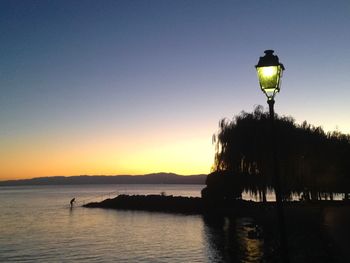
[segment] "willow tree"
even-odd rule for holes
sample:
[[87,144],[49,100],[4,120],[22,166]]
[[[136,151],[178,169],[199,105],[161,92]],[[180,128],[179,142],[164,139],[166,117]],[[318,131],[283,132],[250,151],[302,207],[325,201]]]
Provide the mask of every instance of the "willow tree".
[[[278,170],[280,174],[284,198],[289,198],[294,193],[302,193],[307,197],[317,199],[322,195],[326,194],[330,195],[335,192],[350,193],[350,185],[349,174],[350,168],[348,160],[350,156],[350,136],[335,132],[326,134],[321,127],[315,127],[306,123],[297,125],[292,117],[276,117],[275,116],[275,148],[278,158]],[[216,146],[216,150],[213,171],[217,173],[224,172],[236,178],[235,182],[241,185],[244,190],[265,195],[266,191],[273,188],[272,168],[271,129],[269,118],[269,113],[264,111],[262,106],[257,106],[253,113],[242,112],[231,120],[221,120],[219,124],[219,131],[213,137],[213,141]]]

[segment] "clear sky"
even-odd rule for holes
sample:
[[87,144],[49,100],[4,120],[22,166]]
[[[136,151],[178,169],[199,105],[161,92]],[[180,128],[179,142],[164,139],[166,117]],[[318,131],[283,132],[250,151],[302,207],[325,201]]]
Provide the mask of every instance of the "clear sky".
[[274,49],[285,67],[281,91],[276,98],[275,111],[282,115],[292,115],[299,124],[304,120],[323,127],[327,131],[336,129],[345,133],[350,133],[349,115],[350,111],[350,1],[267,1],[233,1],[175,0],[62,1],[1,0],[0,8],[0,180],[41,176],[95,174],[140,174],[163,171],[184,174],[208,173],[213,162],[214,152],[210,137],[217,131],[218,121],[223,117],[229,118],[243,110],[250,111],[258,104],[267,105],[265,97],[259,88],[254,66],[265,49]]

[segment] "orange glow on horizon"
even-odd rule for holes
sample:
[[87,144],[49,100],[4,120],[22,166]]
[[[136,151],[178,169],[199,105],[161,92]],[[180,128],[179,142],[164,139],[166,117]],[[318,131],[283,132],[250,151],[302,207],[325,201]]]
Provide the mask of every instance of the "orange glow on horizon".
[[173,139],[172,135],[158,135],[149,133],[145,135],[147,139],[124,135],[119,137],[111,135],[107,136],[96,136],[88,135],[77,137],[40,137],[24,138],[20,140],[8,140],[0,151],[1,156],[5,156],[0,161],[0,180],[26,179],[35,177],[54,176],[95,175],[118,175],[127,174],[134,175],[158,172],[171,172],[183,175],[209,173],[213,161],[214,149],[208,136],[196,137],[192,134]]

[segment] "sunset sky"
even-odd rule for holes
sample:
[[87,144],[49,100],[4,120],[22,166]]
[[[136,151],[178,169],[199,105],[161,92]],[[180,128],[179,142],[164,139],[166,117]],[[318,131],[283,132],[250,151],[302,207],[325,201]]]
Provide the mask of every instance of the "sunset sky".
[[251,112],[256,104],[267,105],[265,97],[259,88],[254,66],[265,49],[274,49],[286,69],[283,77],[281,91],[276,98],[275,111],[281,115],[292,115],[299,124],[304,120],[315,125],[321,125],[326,131],[335,130],[350,134],[350,1],[229,1],[179,0],[57,1],[3,1],[0,5],[0,180],[60,175],[101,174],[141,174],[155,172],[173,172],[186,175],[209,172],[215,155],[210,136],[217,131],[219,119],[229,118],[243,110]]

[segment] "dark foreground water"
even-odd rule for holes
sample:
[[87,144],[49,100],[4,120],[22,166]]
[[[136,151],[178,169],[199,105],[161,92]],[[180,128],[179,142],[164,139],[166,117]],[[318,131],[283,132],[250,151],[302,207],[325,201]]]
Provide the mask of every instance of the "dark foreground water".
[[37,186],[15,187],[0,187],[0,262],[177,262],[259,262],[263,255],[263,240],[248,238],[248,233],[251,229],[251,218],[238,218],[234,222],[227,220],[218,228],[199,215],[180,215],[174,214],[82,208],[78,206],[73,209],[69,209],[69,200],[76,196],[78,205],[91,201],[99,201],[107,197],[122,193],[133,194],[159,194],[163,192],[168,195],[199,196],[203,185],[101,185],[93,186]]

